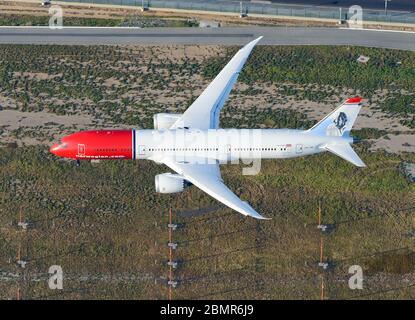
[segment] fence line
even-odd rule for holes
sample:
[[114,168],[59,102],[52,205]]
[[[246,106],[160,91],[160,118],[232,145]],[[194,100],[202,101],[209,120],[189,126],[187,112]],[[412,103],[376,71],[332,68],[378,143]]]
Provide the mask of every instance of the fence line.
[[[283,4],[242,2],[243,12],[250,14],[258,14],[276,16],[286,16],[343,20],[348,20],[348,8],[320,7],[300,5],[292,6]],[[236,13],[240,13],[241,7],[239,1],[230,1],[188,0],[184,1],[164,0],[144,0],[144,5],[153,8],[176,9],[219,12]],[[363,21],[380,22],[409,23],[415,23],[415,13],[411,12],[390,12],[386,13],[380,10],[366,9],[363,8]],[[84,3],[90,3],[112,5],[124,5],[142,7],[143,0],[60,0],[61,2]]]

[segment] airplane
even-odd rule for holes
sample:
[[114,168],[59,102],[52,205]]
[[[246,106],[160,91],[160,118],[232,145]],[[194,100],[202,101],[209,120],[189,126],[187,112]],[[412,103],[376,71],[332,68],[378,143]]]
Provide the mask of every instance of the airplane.
[[155,188],[157,193],[172,193],[181,192],[190,185],[194,185],[228,207],[244,215],[259,219],[268,219],[261,215],[247,202],[243,201],[228,188],[222,180],[219,165],[230,161],[292,158],[320,153],[328,151],[350,162],[358,167],[366,167],[363,162],[350,146],[358,140],[351,136],[350,132],[362,105],[362,98],[358,97],[349,98],[337,108],[308,130],[286,129],[223,129],[219,127],[219,115],[240,73],[252,50],[262,37],[259,37],[242,47],[200,95],[183,114],[158,113],[154,115],[154,129],[104,130],[81,131],[64,137],[50,148],[50,152],[57,156],[72,159],[77,161],[98,159],[107,160],[116,159],[149,160],[165,165],[176,173],[157,174],[155,178]]

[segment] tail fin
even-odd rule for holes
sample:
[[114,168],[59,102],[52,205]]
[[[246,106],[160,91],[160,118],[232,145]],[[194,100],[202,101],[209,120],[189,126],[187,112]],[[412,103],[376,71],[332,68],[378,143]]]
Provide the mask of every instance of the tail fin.
[[[329,114],[308,131],[314,134],[328,136],[349,137],[353,125],[361,108],[361,103],[362,99],[359,97],[355,97],[347,100],[336,109]],[[366,166],[352,148],[349,141],[345,139],[336,142],[325,144],[321,148],[330,152],[359,167],[364,167]]]
[[361,97],[355,97],[347,100],[336,109],[330,113],[324,118],[310,129],[309,131],[320,135],[335,136],[349,136],[352,127],[361,108]]

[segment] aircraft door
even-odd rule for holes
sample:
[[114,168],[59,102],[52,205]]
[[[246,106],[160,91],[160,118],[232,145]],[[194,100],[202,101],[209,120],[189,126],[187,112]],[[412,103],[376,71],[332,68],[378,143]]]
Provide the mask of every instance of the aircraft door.
[[146,147],[143,145],[139,145],[138,150],[138,152],[139,156],[143,156],[146,155]]
[[230,161],[231,159],[231,146],[232,145],[229,144],[225,145],[224,149],[227,161]]
[[85,144],[78,144],[78,156],[85,156]]
[[296,152],[297,154],[301,154],[303,151],[303,145],[301,144],[297,144],[296,147]]

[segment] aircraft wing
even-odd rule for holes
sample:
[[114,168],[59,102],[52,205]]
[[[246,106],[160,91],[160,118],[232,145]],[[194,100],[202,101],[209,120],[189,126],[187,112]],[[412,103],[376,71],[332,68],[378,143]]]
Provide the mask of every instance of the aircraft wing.
[[262,36],[252,41],[239,50],[235,55],[202,93],[192,104],[176,122],[171,128],[172,129],[188,127],[189,128],[208,129],[214,129],[219,127],[219,113],[227,99],[231,90],[236,82],[240,72],[248,58],[252,50],[262,37]]
[[183,178],[225,205],[244,215],[253,217],[259,219],[267,219],[255,211],[247,202],[243,201],[232,192],[223,182],[221,176],[218,162],[215,160],[208,160],[214,163],[208,163],[206,159],[194,159],[190,162],[178,162],[172,158],[166,158],[161,161],[166,165],[179,174],[183,176]]

